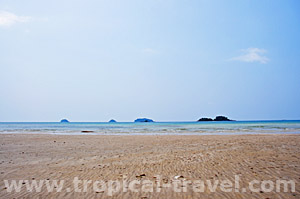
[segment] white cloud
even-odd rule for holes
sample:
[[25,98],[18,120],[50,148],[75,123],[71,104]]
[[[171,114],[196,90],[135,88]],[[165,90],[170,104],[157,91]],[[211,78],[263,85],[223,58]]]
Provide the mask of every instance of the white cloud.
[[243,55],[236,57],[231,58],[230,60],[233,60],[245,62],[258,62],[264,64],[266,64],[269,60],[266,56],[262,55],[268,52],[264,49],[254,48],[249,48],[247,49],[242,49],[241,52],[243,52]]
[[13,25],[17,23],[22,23],[29,22],[32,18],[28,16],[18,16],[13,13],[5,11],[0,11],[0,26],[4,27],[8,27]]

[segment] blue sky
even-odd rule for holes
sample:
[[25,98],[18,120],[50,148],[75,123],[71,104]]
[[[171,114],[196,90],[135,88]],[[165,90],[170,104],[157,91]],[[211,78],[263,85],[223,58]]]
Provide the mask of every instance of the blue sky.
[[67,118],[72,121],[107,121],[112,118],[118,121],[132,121],[138,117],[148,117],[160,121],[192,121],[202,117],[213,117],[217,115],[225,115],[236,120],[263,119],[300,119],[300,11],[300,3],[296,0],[248,0],[236,1],[194,0],[187,1],[171,0],[101,0],[53,0],[49,1],[29,0],[25,1],[15,0],[0,0],[0,121],[58,121],[62,118]]

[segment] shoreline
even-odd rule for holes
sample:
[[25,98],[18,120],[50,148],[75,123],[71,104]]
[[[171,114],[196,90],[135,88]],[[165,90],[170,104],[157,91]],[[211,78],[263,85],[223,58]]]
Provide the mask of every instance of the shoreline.
[[202,133],[194,132],[196,133],[187,132],[189,133],[184,132],[176,133],[153,133],[155,132],[147,133],[142,132],[138,133],[128,133],[124,132],[120,133],[109,133],[89,132],[69,132],[64,133],[58,132],[60,133],[50,132],[45,132],[41,131],[37,132],[21,132],[15,131],[17,132],[0,132],[0,135],[67,135],[78,136],[82,135],[101,136],[201,136],[218,135],[222,136],[222,135],[226,136],[243,135],[299,135],[300,131],[275,132],[225,132]]

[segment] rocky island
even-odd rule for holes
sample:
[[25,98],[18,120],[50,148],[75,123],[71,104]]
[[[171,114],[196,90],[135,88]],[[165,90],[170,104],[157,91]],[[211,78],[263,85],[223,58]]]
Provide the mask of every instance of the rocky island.
[[112,119],[108,122],[111,123],[115,123],[117,121],[113,119]]
[[134,121],[135,122],[155,122],[151,119],[145,118],[139,118]]
[[66,119],[63,119],[59,122],[64,123],[68,123],[70,122]]
[[197,121],[215,121],[211,118],[202,118]]
[[216,116],[216,118],[215,119],[209,118],[202,118],[198,120],[198,122],[207,121],[235,121],[227,118],[228,117],[222,116]]

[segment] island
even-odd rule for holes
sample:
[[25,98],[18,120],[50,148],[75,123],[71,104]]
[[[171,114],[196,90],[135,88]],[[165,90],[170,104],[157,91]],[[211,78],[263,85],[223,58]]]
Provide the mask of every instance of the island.
[[235,121],[227,118],[228,117],[222,116],[216,116],[216,118],[215,119],[209,118],[201,118],[197,121],[199,122],[208,121]]
[[211,118],[202,118],[197,121],[215,121]]
[[155,122],[151,119],[145,118],[139,118],[134,121],[135,122]]
[[68,123],[70,122],[66,119],[63,119],[59,122],[64,123]]
[[233,120],[226,118],[228,117],[222,116],[218,116],[213,120],[216,121],[233,121]]
[[115,123],[117,121],[113,119],[112,119],[108,122],[111,123]]

